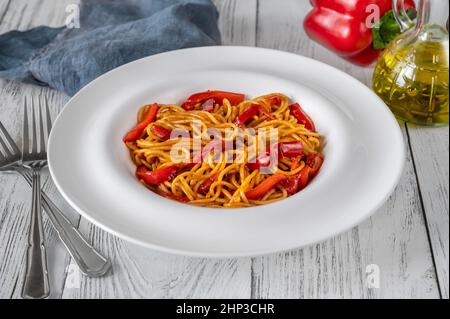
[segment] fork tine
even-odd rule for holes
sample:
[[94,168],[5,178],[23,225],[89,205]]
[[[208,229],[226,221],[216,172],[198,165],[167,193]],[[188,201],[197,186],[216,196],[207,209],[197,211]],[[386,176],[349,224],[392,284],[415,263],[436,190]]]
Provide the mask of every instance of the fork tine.
[[49,137],[51,130],[52,126],[52,122],[50,112],[47,96],[45,96],[45,104],[46,114],[47,132],[47,138]]
[[[3,139],[1,133],[0,136],[0,156],[3,153],[7,156],[11,156],[12,155],[4,140]],[[2,124],[0,122],[0,131],[4,132],[3,131]],[[3,149],[3,152],[2,151]]]
[[12,155],[6,144],[3,140],[2,136],[0,134],[0,156],[2,153],[2,149],[4,154],[5,153],[6,156],[12,156]]
[[44,123],[43,119],[41,103],[39,103],[38,112],[39,119],[40,135],[40,153],[44,153],[46,149],[46,137],[44,134]]
[[28,117],[27,104],[27,100],[25,96],[24,101],[24,111],[23,130],[23,135],[22,152],[24,155],[29,153],[29,128]]
[[[3,134],[10,146],[15,154],[20,154],[20,151],[16,144],[10,135],[7,131],[5,127],[3,126],[1,122],[0,123],[0,130]],[[2,140],[2,145],[4,143]],[[0,137],[0,139],[1,141],[2,139]]]
[[37,129],[36,122],[37,124],[36,118],[34,102],[34,99],[32,99],[31,102],[32,121],[32,152],[33,154],[37,154],[37,143],[38,145],[37,138]]

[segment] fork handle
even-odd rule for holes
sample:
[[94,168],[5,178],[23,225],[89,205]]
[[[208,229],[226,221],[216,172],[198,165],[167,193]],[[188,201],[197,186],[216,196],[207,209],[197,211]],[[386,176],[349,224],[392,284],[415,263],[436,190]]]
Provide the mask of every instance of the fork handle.
[[[59,237],[79,267],[82,273],[91,277],[98,277],[104,275],[109,269],[111,265],[109,260],[96,250],[72,224],[60,210],[50,199],[44,192],[42,192],[43,206],[51,222]],[[20,173],[31,186],[31,179],[29,175],[23,172]]]
[[48,297],[50,293],[50,289],[48,277],[46,251],[44,244],[44,239],[42,223],[42,212],[40,188],[40,175],[39,171],[32,170],[32,198],[31,217],[28,241],[27,256],[25,280],[23,286],[22,293],[22,297],[28,299],[40,299]]

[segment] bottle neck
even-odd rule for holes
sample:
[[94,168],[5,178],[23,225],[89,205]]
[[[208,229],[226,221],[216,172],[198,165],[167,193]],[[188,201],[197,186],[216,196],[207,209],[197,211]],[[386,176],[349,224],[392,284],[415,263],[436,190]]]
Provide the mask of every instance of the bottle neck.
[[417,10],[418,14],[415,27],[412,31],[415,36],[421,41],[434,42],[446,42],[448,45],[448,32],[447,25],[449,0],[418,0]]
[[447,30],[447,25],[449,14],[449,0],[418,0],[417,9],[418,13],[417,22],[418,29],[424,25],[435,25],[443,27]]

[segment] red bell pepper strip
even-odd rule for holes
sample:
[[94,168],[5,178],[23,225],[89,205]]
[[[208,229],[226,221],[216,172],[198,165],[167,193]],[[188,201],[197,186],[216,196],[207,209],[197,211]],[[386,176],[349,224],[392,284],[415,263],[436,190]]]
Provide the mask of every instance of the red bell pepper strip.
[[270,97],[267,101],[267,102],[270,106],[279,105],[281,104],[281,100],[279,96],[274,96]]
[[284,181],[282,183],[289,195],[294,194],[306,187],[310,180],[312,180],[318,173],[323,163],[323,159],[320,154],[310,153],[307,157],[305,166],[298,174],[289,177]]
[[256,103],[253,103],[245,109],[244,110],[240,115],[238,115],[234,121],[234,125],[235,124],[239,127],[241,127],[252,118],[257,115],[262,114],[268,118],[270,119],[274,119],[274,116],[268,112],[260,105]]
[[287,178],[284,174],[279,173],[270,176],[254,188],[246,192],[245,193],[247,199],[252,200],[256,200],[262,197],[275,187],[281,182]]
[[210,99],[208,100],[202,104],[202,109],[203,111],[212,112],[214,109],[214,103],[215,103],[213,99]]
[[146,166],[142,165],[137,167],[136,171],[136,175],[138,179],[142,180],[148,185],[157,185],[170,180],[179,172],[180,168],[175,165],[169,166],[151,171]]
[[199,188],[199,192],[203,194],[207,194],[208,193],[211,186],[218,178],[220,174],[220,172],[213,174],[212,176],[208,178],[201,184]]
[[267,118],[271,120],[274,120],[275,118],[274,116],[261,106],[259,104],[259,113],[264,115]]
[[[288,142],[281,142],[273,146],[278,148],[278,159],[287,158],[298,157],[303,155],[304,151],[303,144],[299,141],[292,141]],[[271,160],[271,154],[275,151],[273,150],[266,150],[265,153],[259,155],[254,162],[248,162],[246,165],[248,169],[252,171],[257,170],[263,167],[269,167]]]
[[306,187],[309,181],[311,168],[310,167],[306,165],[298,174],[291,176],[287,177],[287,179],[282,182],[282,185],[286,190],[289,195],[292,195],[296,193]]
[[142,135],[147,126],[151,123],[155,121],[159,107],[159,105],[155,103],[151,105],[146,114],[143,120],[126,135],[123,139],[124,142],[133,142],[140,138]]
[[285,189],[287,191],[288,195],[292,195],[298,192],[298,180],[297,175],[293,175],[295,176],[290,176],[285,179],[281,184]]
[[[373,18],[376,9],[379,13],[381,22],[389,24],[383,33],[388,40],[400,32],[393,19],[386,19],[382,20],[385,15],[391,14],[392,6],[392,0],[312,0],[313,9],[306,17],[304,21],[304,29],[310,38],[341,56],[354,63],[362,65],[370,65],[376,60],[380,52],[379,47],[374,41],[380,39],[374,39],[372,28]],[[414,0],[405,0],[405,9],[415,8]]]
[[259,114],[260,110],[260,105],[255,103],[249,106],[239,115],[238,115],[234,121],[234,122],[237,126],[241,127],[249,120],[255,116]]
[[246,163],[246,167],[250,170],[252,171],[254,170],[258,170],[262,167],[268,167],[270,163],[270,153],[267,149],[266,152],[264,154],[260,154],[256,159],[254,162],[250,162]]
[[301,107],[298,103],[296,103],[289,106],[290,110],[290,113],[296,118],[297,122],[304,125],[306,129],[310,130],[310,131],[314,132],[316,131],[314,123],[310,117],[308,115]]
[[299,141],[292,141],[288,142],[284,142],[278,143],[279,153],[279,157],[284,158],[286,157],[289,158],[301,156],[304,154],[304,149],[303,145],[304,144]]
[[299,191],[306,187],[309,182],[309,181],[311,178],[311,171],[309,167],[307,166],[306,166],[299,172],[298,177],[298,191]]
[[202,104],[208,100],[213,99],[215,103],[221,104],[225,98],[233,105],[237,105],[244,101],[245,95],[243,94],[230,92],[220,91],[205,91],[207,92],[202,92],[191,95],[181,106],[186,110],[193,110],[197,104]]
[[301,157],[296,157],[292,160],[291,165],[291,170],[294,170],[298,168],[299,166],[299,162],[300,164]]
[[152,133],[157,136],[157,137],[163,141],[170,139],[171,134],[172,130],[168,129],[158,125],[153,125],[151,131],[152,129]]
[[318,173],[323,163],[323,158],[318,154],[316,154],[310,153],[307,158],[306,163],[310,168],[311,166],[311,171],[310,173],[311,179],[315,177]]

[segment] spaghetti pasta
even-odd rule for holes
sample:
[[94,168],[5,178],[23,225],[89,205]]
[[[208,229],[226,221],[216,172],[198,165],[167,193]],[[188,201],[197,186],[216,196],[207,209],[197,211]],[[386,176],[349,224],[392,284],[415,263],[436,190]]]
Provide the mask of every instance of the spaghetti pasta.
[[[287,198],[304,188],[312,178],[317,175],[323,161],[321,153],[321,136],[317,133],[313,122],[297,103],[290,104],[287,96],[277,93],[261,96],[247,101],[242,94],[218,91],[209,91],[192,95],[183,105],[169,104],[164,105],[154,104],[141,107],[137,116],[138,125],[125,136],[124,140],[137,167],[136,176],[145,186],[162,196],[179,201],[200,206],[227,208],[245,207],[266,204]],[[239,140],[242,147],[237,148]],[[212,137],[211,128],[215,133]]]

